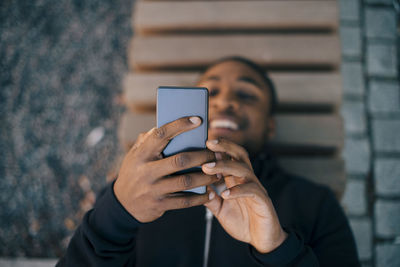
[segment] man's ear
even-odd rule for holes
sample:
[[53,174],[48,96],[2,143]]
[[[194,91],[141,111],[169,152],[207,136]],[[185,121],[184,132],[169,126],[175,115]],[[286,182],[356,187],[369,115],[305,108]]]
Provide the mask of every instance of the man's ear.
[[269,117],[267,120],[266,125],[267,129],[266,130],[266,136],[267,140],[270,140],[275,136],[276,132],[276,122],[274,117]]

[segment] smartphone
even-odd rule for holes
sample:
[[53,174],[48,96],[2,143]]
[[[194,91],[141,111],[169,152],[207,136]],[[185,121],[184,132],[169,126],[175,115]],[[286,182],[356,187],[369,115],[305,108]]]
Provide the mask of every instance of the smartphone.
[[[182,117],[191,116],[197,116],[201,118],[202,124],[198,127],[187,132],[182,133],[171,140],[165,148],[163,154],[167,157],[181,152],[201,150],[206,148],[206,141],[208,137],[208,92],[207,88],[201,87],[178,87],[160,86],[157,90],[157,127],[159,127]],[[202,186],[186,191],[202,194],[206,192],[206,186]],[[181,171],[177,174],[197,171],[201,170],[201,166]]]

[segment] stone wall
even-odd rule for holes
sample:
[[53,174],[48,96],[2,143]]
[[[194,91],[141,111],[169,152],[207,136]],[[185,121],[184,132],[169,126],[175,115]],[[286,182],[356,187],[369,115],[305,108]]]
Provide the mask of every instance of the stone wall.
[[343,203],[349,217],[357,242],[359,254],[364,266],[400,266],[400,91],[398,77],[398,36],[397,23],[398,19],[393,3],[400,1],[384,0],[340,0],[340,6],[341,10],[340,14],[343,62],[342,69],[344,93],[342,111],[345,121],[346,138],[344,156],[346,160],[348,181]]

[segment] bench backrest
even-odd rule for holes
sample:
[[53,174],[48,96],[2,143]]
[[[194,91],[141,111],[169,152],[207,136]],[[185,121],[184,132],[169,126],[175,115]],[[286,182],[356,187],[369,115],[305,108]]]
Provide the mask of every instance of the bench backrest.
[[127,148],[136,138],[138,134],[155,126],[156,89],[159,85],[182,86],[194,86],[199,76],[199,70],[215,60],[225,56],[240,55],[251,59],[268,69],[276,85],[279,103],[277,118],[277,136],[273,141],[273,145],[283,167],[291,172],[305,176],[316,182],[326,184],[332,188],[339,198],[343,193],[345,182],[344,162],[341,157],[344,137],[342,122],[339,112],[342,95],[340,68],[341,53],[338,32],[338,11],[337,2],[332,0],[228,1],[142,1],[135,2],[132,25],[135,32],[128,50],[128,59],[130,71],[123,80],[124,101],[129,110],[122,116],[119,132],[120,141]]

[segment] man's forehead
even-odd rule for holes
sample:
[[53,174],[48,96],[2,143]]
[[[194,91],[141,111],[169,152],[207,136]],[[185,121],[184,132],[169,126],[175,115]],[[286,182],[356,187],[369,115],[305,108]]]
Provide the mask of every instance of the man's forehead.
[[227,62],[223,62],[216,65],[212,67],[204,73],[199,82],[214,81],[218,82],[224,80],[228,80],[236,82],[242,82],[252,84],[257,87],[261,89],[265,87],[261,77],[257,72],[248,66],[242,63],[233,61],[229,61]]
[[[244,75],[235,77],[235,82],[241,82],[251,84],[255,86],[260,89],[264,88],[263,87],[262,83],[261,83],[252,77],[250,76],[249,76]],[[202,79],[202,82],[209,81],[217,81],[217,82],[221,80],[221,77],[218,75],[209,75],[211,76],[207,76]]]
[[263,87],[262,79],[258,73],[254,70],[248,66],[242,63],[233,61],[226,61],[228,62],[223,62],[216,65],[207,70],[202,76],[200,80],[201,82],[208,81],[213,81],[230,80],[246,82],[252,83],[259,87]]

